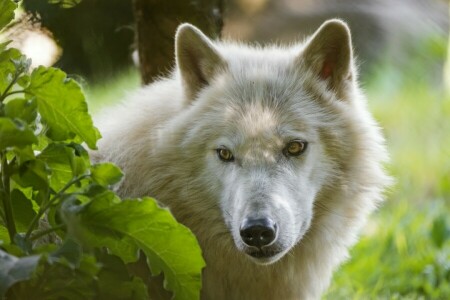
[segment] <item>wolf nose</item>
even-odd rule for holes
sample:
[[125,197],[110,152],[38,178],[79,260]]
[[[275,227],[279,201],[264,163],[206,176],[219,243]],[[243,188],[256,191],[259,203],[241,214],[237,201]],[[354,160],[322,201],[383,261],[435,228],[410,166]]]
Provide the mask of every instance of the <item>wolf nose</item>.
[[276,236],[276,224],[272,220],[268,218],[253,219],[246,218],[241,224],[240,233],[242,239],[246,245],[261,248],[268,245],[274,241]]

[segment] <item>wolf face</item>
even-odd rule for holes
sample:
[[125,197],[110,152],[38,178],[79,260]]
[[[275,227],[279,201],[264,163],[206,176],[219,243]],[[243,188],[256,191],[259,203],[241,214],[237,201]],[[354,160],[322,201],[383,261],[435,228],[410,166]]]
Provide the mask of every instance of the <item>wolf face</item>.
[[221,193],[218,197],[225,222],[229,228],[237,248],[247,254],[258,263],[264,264],[276,261],[301,239],[311,224],[313,204],[315,197],[326,179],[327,170],[330,169],[330,164],[319,141],[319,136],[315,129],[299,122],[291,123],[288,115],[267,107],[259,107],[254,104],[247,104],[251,107],[245,107],[234,113],[232,126],[227,126],[218,139],[213,140],[209,149],[213,150],[206,158],[209,171],[216,175],[217,184],[222,186]]
[[177,65],[184,87],[185,103],[192,115],[201,115],[201,122],[190,120],[180,146],[188,153],[190,158],[200,160],[197,165],[202,166],[200,175],[195,178],[196,184],[207,188],[218,207],[238,251],[242,252],[258,264],[270,264],[280,259],[302,240],[313,222],[317,199],[324,189],[336,185],[343,166],[336,161],[346,160],[346,149],[352,146],[341,115],[346,109],[355,105],[351,100],[355,89],[352,54],[349,29],[342,21],[333,20],[327,22],[304,44],[290,48],[243,48],[234,45],[213,43],[196,28],[187,24],[180,27],[176,35]]

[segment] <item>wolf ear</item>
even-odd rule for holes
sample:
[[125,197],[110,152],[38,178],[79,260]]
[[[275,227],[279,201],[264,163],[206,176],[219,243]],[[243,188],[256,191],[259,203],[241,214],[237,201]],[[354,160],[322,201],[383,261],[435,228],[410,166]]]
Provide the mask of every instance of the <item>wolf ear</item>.
[[346,23],[337,19],[333,19],[325,22],[313,35],[308,42],[301,56],[301,59],[305,65],[313,70],[320,79],[327,82],[329,88],[337,93],[339,97],[343,96],[347,83],[352,80],[353,72],[351,37],[350,31]]
[[178,27],[175,39],[176,57],[177,67],[180,73],[188,101],[192,101],[203,87],[207,86],[220,69],[225,67],[224,61],[211,41],[196,27],[189,24],[183,24]]

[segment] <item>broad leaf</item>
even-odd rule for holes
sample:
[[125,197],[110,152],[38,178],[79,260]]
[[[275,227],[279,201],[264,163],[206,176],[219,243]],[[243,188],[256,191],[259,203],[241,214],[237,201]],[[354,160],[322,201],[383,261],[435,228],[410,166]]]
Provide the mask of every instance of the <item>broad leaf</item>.
[[25,121],[28,123],[34,122],[37,116],[37,111],[36,102],[30,98],[30,100],[24,99],[14,99],[7,102],[5,106],[5,116],[12,119],[17,118]]
[[107,197],[101,197],[84,205],[68,204],[65,208],[65,217],[70,232],[78,237],[85,245],[93,247],[108,247],[112,253],[119,256],[126,262],[137,260],[138,248],[142,249],[148,258],[152,272],[156,275],[163,270],[165,277],[165,287],[174,292],[175,299],[198,299],[201,286],[201,271],[205,264],[202,258],[200,249],[195,237],[188,228],[176,222],[169,211],[158,207],[155,201],[149,197],[141,200],[126,200],[118,203]]
[[17,7],[17,5],[14,1],[8,0],[1,0],[0,3],[0,30],[8,24],[14,19],[14,11]]
[[35,160],[28,161],[21,165],[18,170],[13,175],[14,181],[22,187],[32,187],[36,190],[46,190],[49,185],[49,181],[48,177],[50,173],[50,171],[44,162],[37,159]]
[[8,118],[0,117],[0,150],[4,150],[8,147],[22,147],[33,144],[38,142],[38,141],[32,130],[28,127],[26,123],[18,119],[13,120]]
[[[7,50],[0,52],[0,95],[4,93],[6,88],[12,83],[17,72],[16,65],[14,62],[21,61],[25,61],[26,59],[17,49],[11,48]],[[0,1],[4,3],[4,0]]]
[[15,156],[17,160],[17,164],[20,165],[21,165],[28,161],[37,159],[36,158],[33,149],[32,145],[29,145],[21,148],[15,147],[12,149]]
[[31,278],[27,280],[23,280],[10,287],[6,294],[6,299],[20,300],[25,299],[48,300],[71,299],[95,299],[96,289],[96,275],[100,268],[94,257],[86,255],[82,256],[80,260],[79,265],[75,267],[64,257],[59,258],[54,256],[47,257],[43,255]]
[[88,145],[92,149],[96,149],[96,143],[100,136],[99,132],[94,126],[90,115],[88,114],[86,101],[80,86],[73,80],[67,78],[65,73],[59,69],[40,67],[32,71],[30,84],[26,91],[36,96],[38,110],[41,115],[44,122],[48,125],[49,129],[46,134],[56,141],[62,141],[78,137]]
[[113,164],[111,163],[104,163],[100,164],[94,165],[91,168],[91,174],[93,181],[101,185],[106,186],[112,185],[120,181],[123,176],[123,174],[119,168]]
[[20,76],[18,80],[17,79],[17,83],[20,87],[24,88],[27,88],[30,82],[30,76],[27,74],[23,74],[25,75]]
[[73,178],[86,172],[89,165],[89,159],[85,150],[81,150],[75,147],[71,144],[55,143],[50,143],[38,156],[39,159],[45,162],[52,172],[50,179],[50,185],[55,191],[59,191],[63,187]]
[[0,250],[0,298],[3,298],[5,296],[7,289],[17,282],[29,279],[35,270],[40,260],[40,256],[29,256],[22,258],[18,258]]
[[82,250],[80,245],[73,240],[72,239],[68,239],[64,241],[62,245],[51,254],[51,258],[65,258],[69,264],[70,264],[74,267],[79,267],[81,261],[82,255]]
[[99,293],[97,299],[102,300],[119,299],[128,300],[139,300],[148,299],[147,288],[142,279],[135,277],[129,275],[127,268],[123,261],[116,256],[103,253],[97,256],[99,261],[103,266],[98,275],[99,281],[98,279]]
[[11,192],[11,196],[14,219],[16,223],[17,229],[20,232],[25,232],[30,224],[32,220],[36,215],[36,213],[33,208],[32,200],[27,198],[19,189],[15,189]]

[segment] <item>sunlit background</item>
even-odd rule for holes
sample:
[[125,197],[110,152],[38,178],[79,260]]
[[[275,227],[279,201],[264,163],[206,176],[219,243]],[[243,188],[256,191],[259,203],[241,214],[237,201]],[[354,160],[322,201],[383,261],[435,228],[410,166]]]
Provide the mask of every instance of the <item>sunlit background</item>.
[[[392,160],[386,167],[396,179],[396,184],[387,195],[387,200],[377,213],[373,215],[362,234],[361,240],[351,252],[351,258],[335,275],[326,299],[450,299],[450,66],[447,62],[449,27],[449,6],[447,1],[427,0],[235,0],[225,2],[226,10],[222,37],[256,43],[292,43],[302,40],[328,18],[338,17],[348,22],[352,30],[355,50],[361,72],[361,84],[367,92],[371,108],[384,130]],[[33,59],[33,65],[56,65],[81,82],[88,94],[91,111],[95,113],[103,107],[123,99],[127,93],[140,85],[139,73],[132,58],[135,50],[133,16],[130,0],[84,0],[75,8],[63,9],[46,1],[26,0],[13,25],[7,30],[2,39],[14,39],[12,44]]]

